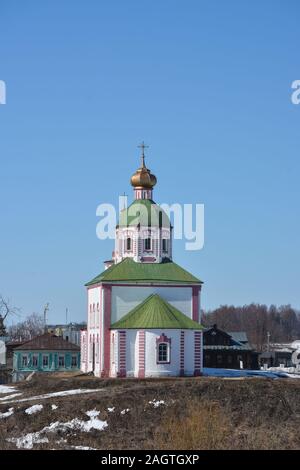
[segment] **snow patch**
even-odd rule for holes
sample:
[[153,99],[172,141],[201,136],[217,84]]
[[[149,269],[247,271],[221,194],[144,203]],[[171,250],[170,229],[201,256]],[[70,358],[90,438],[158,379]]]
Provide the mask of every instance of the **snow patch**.
[[14,413],[14,408],[8,408],[10,409],[6,412],[2,413],[0,413],[0,419],[6,418],[10,416]]
[[27,397],[22,399],[10,401],[9,400],[9,395],[4,403],[17,402],[23,402],[27,401],[40,400],[54,397],[69,396],[79,394],[93,393],[104,390],[103,388],[98,388],[100,389],[75,389],[56,392],[49,393],[35,396],[31,397]]
[[7,402],[5,401],[12,399],[10,398],[14,398],[18,396],[20,396],[24,393],[18,392],[20,393],[16,393],[9,395],[0,398],[0,402]]
[[41,404],[37,404],[35,405],[34,405],[30,407],[25,410],[25,413],[29,415],[34,414],[42,410],[43,409],[43,405]]
[[157,408],[162,405],[165,405],[165,401],[163,400],[157,400],[153,399],[155,400],[149,401],[149,404],[153,405],[154,408]]
[[88,432],[92,429],[103,431],[108,425],[106,421],[103,421],[98,418],[100,412],[94,409],[86,412],[90,419],[88,421],[84,421],[77,418],[75,418],[68,422],[62,423],[58,421],[52,423],[48,426],[39,431],[34,433],[30,433],[19,438],[14,438],[6,439],[10,442],[15,443],[18,448],[32,449],[33,445],[37,443],[42,443],[49,442],[47,436],[44,434],[50,433],[61,432],[65,432],[69,430],[75,430],[83,432]]
[[109,407],[108,406],[107,411],[111,413],[115,411],[115,407]]
[[98,450],[96,449],[91,447],[85,446],[71,446],[72,449],[79,450]]
[[54,410],[58,409],[58,406],[54,404],[51,404],[51,409]]
[[128,408],[123,410],[119,413],[122,415],[124,415],[130,411],[130,409]]
[[17,391],[17,389],[13,387],[5,385],[0,385],[0,394],[15,392]]

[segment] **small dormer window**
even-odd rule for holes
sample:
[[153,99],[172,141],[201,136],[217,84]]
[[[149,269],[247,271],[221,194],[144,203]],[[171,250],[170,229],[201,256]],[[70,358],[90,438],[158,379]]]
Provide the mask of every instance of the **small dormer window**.
[[145,240],[144,247],[145,245],[145,250],[148,251],[152,250],[151,249],[151,238],[146,238]]
[[127,251],[131,251],[131,249],[132,241],[130,237],[129,236],[126,240],[126,249]]

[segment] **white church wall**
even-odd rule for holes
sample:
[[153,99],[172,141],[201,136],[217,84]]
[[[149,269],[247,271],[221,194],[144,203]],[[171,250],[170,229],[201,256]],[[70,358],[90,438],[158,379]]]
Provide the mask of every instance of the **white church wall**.
[[[86,365],[87,372],[92,371],[94,366],[94,371],[95,375],[100,375],[101,368],[101,364],[100,362],[102,355],[100,351],[100,344],[102,344],[100,333],[100,323],[102,316],[102,288],[99,286],[88,289],[88,303],[87,307],[88,311],[87,339],[88,344],[87,367]],[[93,342],[95,343],[95,348],[94,350],[95,356],[93,360]],[[98,343],[97,340],[97,334],[98,336]]]
[[124,287],[120,286],[112,286],[112,323],[118,320],[139,304],[151,294],[156,293],[187,316],[192,318],[192,287],[155,287],[151,286],[147,287],[133,286],[128,286]]
[[126,372],[128,377],[132,377],[137,376],[138,366],[138,330],[126,330]]
[[184,371],[185,375],[193,375],[194,373],[194,347],[195,349],[194,340],[194,331],[188,330],[183,330],[185,331],[184,352]]
[[[147,330],[145,337],[145,376],[151,377],[152,376],[158,376],[179,375],[180,369],[180,330]],[[170,360],[170,364],[157,364],[157,345],[156,340],[161,336],[162,332],[169,338],[171,339]]]

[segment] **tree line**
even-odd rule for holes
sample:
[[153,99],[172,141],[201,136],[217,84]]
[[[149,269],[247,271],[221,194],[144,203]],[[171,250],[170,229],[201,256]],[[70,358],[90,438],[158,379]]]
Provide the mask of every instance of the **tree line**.
[[300,338],[300,312],[294,309],[289,305],[285,305],[278,307],[272,304],[269,308],[265,305],[252,303],[254,304],[246,305],[240,307],[223,305],[216,309],[208,311],[203,313],[201,322],[205,326],[211,326],[215,324],[222,330],[229,332],[245,331],[252,346],[258,351],[262,351],[266,349],[269,333],[269,339],[270,343],[287,343]]

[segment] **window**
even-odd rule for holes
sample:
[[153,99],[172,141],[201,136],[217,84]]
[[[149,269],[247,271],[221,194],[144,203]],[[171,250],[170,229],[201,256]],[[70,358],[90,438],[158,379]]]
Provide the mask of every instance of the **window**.
[[32,365],[33,367],[37,367],[38,365],[38,357],[37,355],[33,355],[32,358]]
[[65,357],[63,356],[59,356],[59,367],[64,367],[65,365]]
[[126,241],[126,250],[129,251],[131,250],[131,238],[127,238]]
[[145,241],[144,246],[146,251],[150,251],[151,249],[151,238],[146,238]]
[[227,360],[228,360],[228,364],[232,364],[232,356],[230,355],[228,355]]
[[217,355],[217,363],[220,364],[222,363],[222,355]]
[[163,252],[167,252],[168,250],[168,241],[167,239],[163,239],[162,242],[162,248]]
[[49,365],[49,359],[48,355],[44,355],[43,358],[43,367],[48,367]]
[[164,363],[168,362],[168,344],[166,343],[160,343],[158,346],[158,362],[160,363]]
[[28,357],[27,355],[23,355],[22,358],[22,367],[27,367],[28,363]]
[[77,356],[73,355],[75,356],[72,356],[71,361],[71,366],[73,367],[77,367]]

